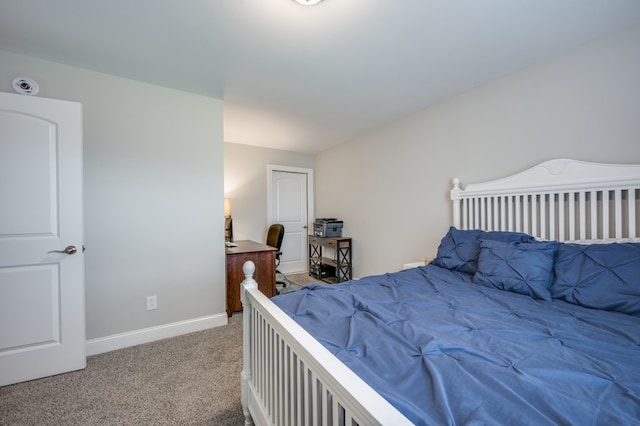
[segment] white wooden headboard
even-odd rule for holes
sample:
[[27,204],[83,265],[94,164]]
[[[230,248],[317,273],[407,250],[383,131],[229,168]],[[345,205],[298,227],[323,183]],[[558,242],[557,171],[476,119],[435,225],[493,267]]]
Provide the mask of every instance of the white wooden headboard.
[[511,176],[483,183],[469,184],[463,190],[459,179],[454,179],[451,194],[453,205],[453,224],[460,229],[474,229],[516,231],[528,233],[542,239],[563,241],[616,240],[634,240],[640,237],[640,165],[590,163],[567,159],[555,159],[540,164],[530,169]]

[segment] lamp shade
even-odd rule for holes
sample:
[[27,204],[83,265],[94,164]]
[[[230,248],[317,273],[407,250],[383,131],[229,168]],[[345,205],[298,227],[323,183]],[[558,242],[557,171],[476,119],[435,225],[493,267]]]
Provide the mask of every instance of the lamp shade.
[[230,198],[225,198],[224,201],[224,213],[225,217],[230,217],[231,215],[231,205]]

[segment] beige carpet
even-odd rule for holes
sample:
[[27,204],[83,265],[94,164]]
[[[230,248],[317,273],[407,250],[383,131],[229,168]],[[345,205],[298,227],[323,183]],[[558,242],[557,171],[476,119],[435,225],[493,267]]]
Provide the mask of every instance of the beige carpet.
[[[240,374],[242,367],[242,315],[235,314],[225,326],[89,357],[86,369],[0,388],[0,426],[29,425],[197,425],[239,426],[244,423],[240,398]],[[301,286],[317,281],[306,273],[287,275],[289,280]]]
[[301,286],[313,283],[326,284],[316,278],[312,277],[306,272],[302,273],[294,274],[287,274],[286,277],[289,280]]
[[87,369],[0,388],[0,425],[205,425],[240,426],[244,423],[240,398],[240,374],[242,366],[242,315],[235,314],[230,320],[229,325],[160,341],[89,357]]

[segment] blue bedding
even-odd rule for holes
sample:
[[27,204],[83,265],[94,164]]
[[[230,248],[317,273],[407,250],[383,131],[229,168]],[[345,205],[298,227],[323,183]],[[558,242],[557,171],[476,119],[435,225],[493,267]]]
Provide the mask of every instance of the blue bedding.
[[275,297],[273,301],[409,419],[419,425],[476,424],[543,425],[547,424],[604,425],[640,424],[640,317],[614,312],[592,309],[558,300],[543,300],[473,283],[472,275],[430,265],[335,285],[310,285],[299,291]]

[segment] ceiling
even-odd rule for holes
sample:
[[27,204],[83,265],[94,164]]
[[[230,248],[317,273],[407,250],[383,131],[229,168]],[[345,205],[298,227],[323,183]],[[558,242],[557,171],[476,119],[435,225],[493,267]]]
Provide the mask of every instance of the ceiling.
[[289,0],[0,0],[0,49],[217,98],[224,99],[224,141],[309,153],[316,153],[541,60],[640,22],[640,0],[326,0],[314,6],[304,6]]

